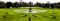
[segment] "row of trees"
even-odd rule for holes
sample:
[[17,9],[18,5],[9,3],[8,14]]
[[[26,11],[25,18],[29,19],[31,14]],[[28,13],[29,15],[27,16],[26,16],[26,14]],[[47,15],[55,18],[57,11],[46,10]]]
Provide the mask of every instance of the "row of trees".
[[11,8],[17,7],[15,8],[22,7],[39,7],[48,8],[52,7],[50,8],[60,8],[60,2],[56,3],[52,3],[46,2],[48,3],[41,3],[37,2],[37,3],[33,5],[33,3],[31,2],[28,3],[24,2],[19,2],[21,3],[15,2],[16,3],[9,2],[5,3],[5,2],[0,1],[0,8],[8,8],[13,7]]

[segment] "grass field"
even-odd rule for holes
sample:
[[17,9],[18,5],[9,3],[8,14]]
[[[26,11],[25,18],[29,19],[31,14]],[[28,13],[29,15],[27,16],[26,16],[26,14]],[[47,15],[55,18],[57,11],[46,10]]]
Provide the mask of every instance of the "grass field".
[[[29,21],[29,17],[31,17],[31,21],[60,21],[60,9],[55,8],[53,9],[52,9],[48,8],[50,9],[46,8],[34,7],[32,7],[32,12],[30,13],[31,12],[27,12],[29,11],[29,7],[23,7],[19,8],[4,8],[2,9],[1,7],[0,12],[0,21]],[[45,11],[46,12],[43,11],[44,9]]]

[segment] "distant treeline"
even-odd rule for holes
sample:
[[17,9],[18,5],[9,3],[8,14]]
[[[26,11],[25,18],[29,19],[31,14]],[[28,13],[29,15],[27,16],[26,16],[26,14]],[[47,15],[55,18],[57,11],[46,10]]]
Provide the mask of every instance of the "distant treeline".
[[0,0],[0,8],[8,8],[13,7],[11,8],[17,7],[15,8],[22,7],[38,7],[49,8],[60,8],[60,2],[56,3],[48,3],[50,2],[45,3],[41,3],[37,2],[37,3],[33,5],[33,3],[32,2],[26,3],[27,2],[22,2],[18,3],[18,2],[13,3],[11,2],[6,2],[8,3],[2,2]]

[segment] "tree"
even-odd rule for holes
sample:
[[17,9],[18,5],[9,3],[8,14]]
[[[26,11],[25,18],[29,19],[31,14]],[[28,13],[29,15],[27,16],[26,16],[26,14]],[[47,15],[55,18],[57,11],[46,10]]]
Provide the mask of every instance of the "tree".
[[41,7],[41,3],[38,3],[38,2],[33,6],[36,7]]
[[27,7],[29,5],[25,2],[23,2],[23,7]]
[[60,8],[60,2],[59,2],[55,4],[56,8]]
[[0,8],[4,8],[5,7],[5,3],[1,1],[0,2]]
[[53,9],[54,8],[54,4],[51,4],[51,8]]
[[14,7],[18,8],[19,7],[19,3],[18,2],[14,2],[16,3],[13,3],[13,9]]
[[10,8],[12,5],[12,3],[11,2],[7,2],[6,4],[6,8]]
[[22,0],[21,1],[19,4],[19,7],[23,7],[23,3]]
[[48,1],[45,5],[45,7],[49,8],[50,7],[50,3]]
[[43,4],[42,2],[41,7],[46,8],[44,2]]
[[34,3],[30,2],[28,3],[29,7],[32,7],[34,5],[32,4]]

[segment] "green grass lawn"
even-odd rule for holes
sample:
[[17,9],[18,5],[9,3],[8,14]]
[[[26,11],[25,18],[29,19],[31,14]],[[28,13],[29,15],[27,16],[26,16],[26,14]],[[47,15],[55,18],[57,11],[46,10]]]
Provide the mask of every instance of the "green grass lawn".
[[[42,12],[34,13],[28,13],[24,12],[23,14],[23,10],[25,11],[25,10],[29,10],[29,8],[25,7],[27,8],[23,7],[20,7],[22,8],[4,8],[2,9],[1,7],[0,12],[0,21],[28,21],[29,19],[29,17],[31,17],[31,21],[60,21],[60,9],[55,9],[57,8],[52,9],[48,8],[50,9],[46,8],[34,7],[32,7],[32,10],[46,10],[46,12]],[[22,10],[21,12],[15,12],[15,10]],[[52,18],[55,16],[57,18]]]

